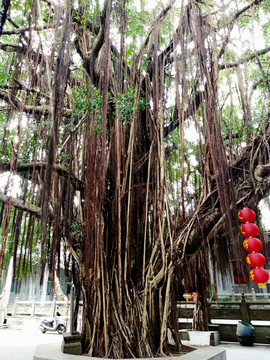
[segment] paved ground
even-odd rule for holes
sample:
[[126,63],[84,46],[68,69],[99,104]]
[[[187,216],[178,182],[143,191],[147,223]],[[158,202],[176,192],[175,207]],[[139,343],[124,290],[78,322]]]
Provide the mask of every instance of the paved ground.
[[270,360],[270,345],[266,345],[254,344],[252,347],[242,346],[238,343],[221,343],[220,347],[221,345],[225,350],[226,348],[227,360]]
[[42,334],[37,325],[32,326],[26,326],[20,329],[12,329],[8,328],[4,329],[0,329],[0,360],[32,360],[37,345],[41,344],[54,343],[59,343],[59,347],[62,342],[62,336],[57,333],[48,333]]
[[[42,334],[37,325],[26,326],[20,329],[0,329],[0,360],[32,360],[37,345],[42,344],[58,343],[60,348],[62,341],[62,336],[55,333],[50,333]],[[256,344],[252,347],[247,347],[241,346],[237,343],[223,343],[219,346],[227,350],[227,360],[270,360],[270,345],[260,345]]]

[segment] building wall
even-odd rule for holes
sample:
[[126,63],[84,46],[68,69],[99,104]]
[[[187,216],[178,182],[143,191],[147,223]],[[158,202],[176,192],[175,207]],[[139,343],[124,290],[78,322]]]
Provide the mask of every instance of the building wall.
[[[6,286],[6,291],[7,303],[14,303],[16,295],[18,295],[20,301],[32,301],[36,295],[37,301],[51,301],[55,294],[53,287],[50,280],[48,268],[46,265],[44,276],[44,280],[42,285],[40,285],[41,272],[41,268],[39,264],[34,265],[32,274],[23,278],[19,283],[16,279],[12,279],[12,259],[7,268],[3,270],[2,275],[0,279],[0,295]],[[65,275],[65,271],[61,269],[60,272],[60,278],[61,288],[66,295],[68,295],[70,291],[71,281],[71,273],[69,277]]]

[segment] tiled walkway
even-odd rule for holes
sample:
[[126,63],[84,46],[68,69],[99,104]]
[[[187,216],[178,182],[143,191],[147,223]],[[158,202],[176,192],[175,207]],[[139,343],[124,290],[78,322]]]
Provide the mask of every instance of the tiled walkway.
[[[0,331],[0,360],[32,360],[37,345],[42,344],[55,343],[59,344],[59,349],[62,339],[61,335],[55,334],[41,334],[40,329],[31,327],[29,328],[26,327],[20,330],[2,329]],[[219,347],[226,350],[227,356],[227,360],[270,360],[270,344],[266,345],[255,344],[251,347],[242,346],[238,343],[228,343],[222,342]]]
[[246,346],[242,346],[238,343],[228,343],[222,342],[220,346],[225,349],[226,349],[227,359],[228,360],[270,360],[270,345],[266,345],[256,344],[250,347]]

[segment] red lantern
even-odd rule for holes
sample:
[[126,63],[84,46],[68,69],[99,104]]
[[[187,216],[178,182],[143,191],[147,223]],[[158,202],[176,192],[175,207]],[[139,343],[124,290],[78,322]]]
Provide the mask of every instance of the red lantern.
[[240,228],[240,232],[241,230],[242,235],[247,236],[245,237],[255,236],[259,233],[259,229],[258,226],[252,223],[245,223],[247,224],[243,224]]
[[269,274],[265,269],[259,268],[255,268],[250,271],[250,276],[251,280],[255,282],[256,283],[263,283],[267,282],[269,278]]
[[252,267],[262,267],[265,263],[265,257],[260,253],[255,252],[250,254],[246,257],[246,259],[247,263]]
[[248,208],[244,208],[238,212],[238,218],[241,222],[246,223],[251,223],[256,219],[256,215],[254,211]]
[[257,238],[251,237],[244,240],[243,245],[245,249],[246,250],[250,252],[256,251],[260,251],[262,248],[262,244],[260,240]]

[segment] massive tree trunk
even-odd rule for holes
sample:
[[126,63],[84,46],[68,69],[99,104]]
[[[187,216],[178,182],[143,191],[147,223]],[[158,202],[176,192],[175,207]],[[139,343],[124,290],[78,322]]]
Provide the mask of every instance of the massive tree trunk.
[[[61,248],[65,250],[64,265],[73,271],[73,279],[76,289],[76,305],[83,296],[83,350],[87,355],[113,358],[144,357],[168,354],[170,350],[166,340],[168,325],[177,333],[176,309],[184,287],[198,291],[198,306],[195,313],[194,329],[207,329],[207,297],[210,267],[227,269],[230,259],[236,259],[239,274],[247,276],[237,219],[237,209],[247,205],[256,210],[259,200],[268,195],[269,149],[269,128],[267,115],[261,131],[255,135],[245,132],[248,145],[240,154],[241,142],[231,145],[236,125],[231,112],[229,126],[223,126],[222,110],[219,104],[219,71],[226,71],[267,53],[269,48],[229,63],[224,55],[233,25],[240,16],[262,2],[258,0],[236,12],[226,25],[227,33],[219,39],[216,34],[222,27],[215,23],[207,5],[200,6],[192,1],[178,8],[179,18],[170,20],[175,1],[171,1],[154,17],[140,44],[135,41],[130,45],[130,24],[134,24],[133,40],[139,37],[137,12],[129,4],[105,1],[101,9],[84,1],[72,2],[68,0],[58,5],[45,1],[39,9],[39,1],[33,1],[29,26],[17,27],[9,20],[14,29],[7,29],[6,35],[19,35],[18,44],[2,43],[0,49],[8,54],[14,52],[12,63],[16,70],[6,88],[0,89],[0,98],[7,103],[2,149],[5,154],[9,148],[10,123],[14,113],[18,122],[18,144],[12,146],[12,157],[0,164],[1,170],[19,174],[24,180],[25,190],[22,199],[13,199],[7,189],[0,194],[2,204],[1,219],[5,236],[0,253],[2,262],[11,218],[17,224],[17,208],[28,213],[22,223],[22,236],[17,245],[30,251],[21,252],[17,277],[26,274],[36,239],[40,240],[42,266],[48,261],[52,272],[61,266]],[[194,123],[200,139],[196,146],[198,166],[192,169],[185,133],[185,122]],[[51,48],[43,52],[43,43],[36,47],[39,11],[48,22],[41,30],[50,31]],[[21,131],[24,115],[31,126],[31,135],[24,134],[29,150],[25,145]],[[175,96],[173,105],[169,102],[172,92]],[[189,177],[194,176],[191,191]],[[114,43],[116,25],[119,29]],[[168,324],[170,311],[173,322]],[[226,143],[227,134],[230,144]]]

